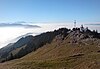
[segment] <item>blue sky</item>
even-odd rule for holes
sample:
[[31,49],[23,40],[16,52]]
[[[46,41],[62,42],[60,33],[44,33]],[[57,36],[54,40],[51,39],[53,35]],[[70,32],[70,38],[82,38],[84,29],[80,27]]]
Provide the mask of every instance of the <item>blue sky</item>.
[[14,22],[19,21],[34,22],[69,22],[75,20],[77,20],[79,22],[100,22],[100,0],[0,0],[0,22]]

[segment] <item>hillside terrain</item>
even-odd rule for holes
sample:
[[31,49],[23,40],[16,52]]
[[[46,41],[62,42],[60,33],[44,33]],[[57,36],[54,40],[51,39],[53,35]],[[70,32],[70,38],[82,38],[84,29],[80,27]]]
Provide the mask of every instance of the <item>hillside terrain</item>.
[[51,43],[51,42],[54,38],[56,36],[60,34],[64,35],[64,37],[69,33],[66,33],[70,30],[66,28],[61,28],[61,29],[49,32],[43,33],[39,35],[35,36],[30,35],[25,37],[23,37],[17,41],[18,42],[8,44],[7,46],[0,49],[0,62],[3,62],[18,58],[22,57],[31,52],[36,50],[41,47],[47,43]]
[[[88,29],[84,31],[80,30],[80,28],[74,28],[71,30],[70,30],[66,28],[61,28],[61,29],[50,32],[45,33],[35,36],[28,36],[23,39],[23,38],[21,39],[17,42],[6,47],[1,49],[0,51],[3,52],[9,48],[12,50],[8,51],[7,51],[10,56],[10,61],[8,61],[6,57],[9,57],[9,55],[5,56],[6,59],[4,63],[0,63],[0,69],[100,69],[100,33],[99,33],[96,31],[92,31]],[[14,48],[12,49],[12,47],[16,47]],[[17,55],[18,57],[14,56]],[[1,58],[3,58],[2,56]],[[29,39],[26,39],[27,38]],[[17,58],[19,59],[16,59]]]

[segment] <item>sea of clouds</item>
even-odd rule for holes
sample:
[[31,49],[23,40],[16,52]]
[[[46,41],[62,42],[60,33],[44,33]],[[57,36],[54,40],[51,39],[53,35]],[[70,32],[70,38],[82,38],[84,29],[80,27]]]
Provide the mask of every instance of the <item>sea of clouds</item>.
[[[74,24],[72,23],[31,23],[33,22],[28,23],[22,22],[25,24],[19,23],[21,24],[15,23],[8,23],[4,24],[6,23],[1,23],[0,26],[0,48],[1,48],[7,45],[7,44],[15,42],[22,37],[28,36],[29,35],[33,35],[33,36],[43,33],[43,32],[52,31],[56,29],[58,29],[63,27],[66,28],[64,27],[71,29],[74,27]],[[100,25],[98,24],[89,24],[82,23],[78,24],[75,26],[80,27],[82,24],[86,27],[87,27],[92,30],[98,30],[99,33],[100,31]]]

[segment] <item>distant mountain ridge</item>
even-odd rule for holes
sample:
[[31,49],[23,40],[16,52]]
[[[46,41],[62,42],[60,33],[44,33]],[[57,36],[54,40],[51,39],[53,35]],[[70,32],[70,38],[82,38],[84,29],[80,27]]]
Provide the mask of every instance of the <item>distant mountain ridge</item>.
[[18,27],[31,28],[42,28],[40,26],[36,25],[25,24],[15,23],[2,23],[1,22],[0,27]]

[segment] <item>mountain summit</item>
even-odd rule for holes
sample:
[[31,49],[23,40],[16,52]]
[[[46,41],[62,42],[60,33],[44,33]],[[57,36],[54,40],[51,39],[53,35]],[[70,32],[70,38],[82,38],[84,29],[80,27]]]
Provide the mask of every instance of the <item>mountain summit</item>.
[[[65,28],[60,28],[60,29],[49,32],[43,33],[39,35],[35,36],[27,36],[18,40],[16,43],[10,44],[8,44],[10,45],[5,47],[1,49],[0,50],[0,61],[5,63],[1,63],[0,68],[5,65],[4,69],[8,68],[9,69],[43,69],[99,69],[100,67],[100,60],[99,62],[100,54],[100,33],[94,30],[92,31],[87,28],[84,28],[82,25],[81,28],[73,28],[72,30]],[[9,60],[13,60],[14,61],[9,61]],[[19,58],[21,59],[16,59]],[[9,62],[4,62],[7,61]],[[17,60],[14,60],[15,59]]]

